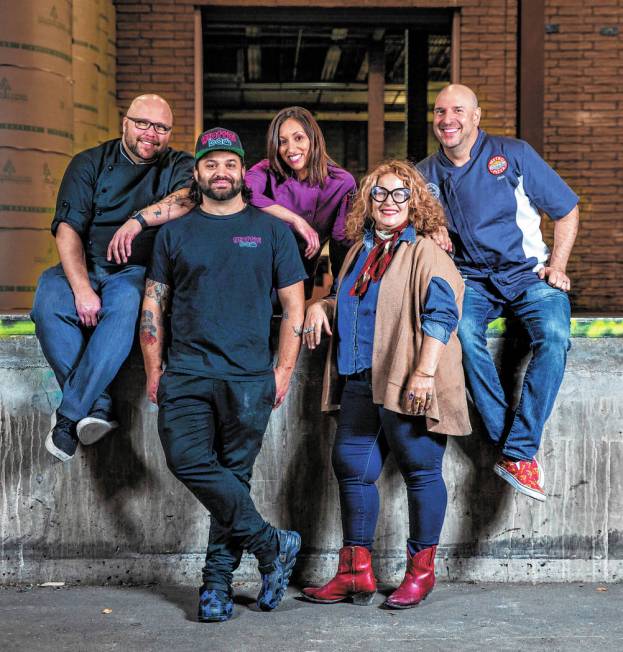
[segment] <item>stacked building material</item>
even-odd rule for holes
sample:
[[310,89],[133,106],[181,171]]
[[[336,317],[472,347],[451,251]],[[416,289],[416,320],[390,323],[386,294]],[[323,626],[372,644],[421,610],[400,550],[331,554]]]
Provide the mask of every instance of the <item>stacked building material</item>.
[[72,75],[72,3],[68,0],[23,0],[19,3],[0,0],[0,153],[0,310],[29,309],[36,281],[41,271],[56,261],[56,248],[49,229],[61,178],[73,152],[74,134]]

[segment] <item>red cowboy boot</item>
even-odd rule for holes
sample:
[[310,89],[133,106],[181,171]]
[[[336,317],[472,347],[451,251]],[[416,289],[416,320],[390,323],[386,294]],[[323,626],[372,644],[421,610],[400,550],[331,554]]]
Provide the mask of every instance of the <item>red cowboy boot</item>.
[[414,607],[427,597],[435,585],[434,563],[437,546],[432,546],[412,555],[407,548],[407,567],[404,579],[399,587],[386,600],[383,606],[394,609],[404,609]]
[[322,603],[335,603],[351,597],[353,603],[361,606],[371,604],[376,590],[376,580],[372,569],[370,552],[367,548],[359,546],[349,546],[340,549],[338,571],[334,578],[321,587],[315,588],[310,587],[302,589],[305,598],[313,602]]

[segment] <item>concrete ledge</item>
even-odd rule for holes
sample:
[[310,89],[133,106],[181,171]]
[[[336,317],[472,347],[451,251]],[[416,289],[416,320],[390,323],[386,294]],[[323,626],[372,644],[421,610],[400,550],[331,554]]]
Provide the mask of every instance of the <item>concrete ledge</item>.
[[[143,397],[143,379],[140,357],[135,351],[117,379],[114,390],[123,428],[95,446],[81,448],[73,461],[65,465],[53,461],[42,445],[51,414],[60,400],[60,392],[26,320],[13,317],[1,321],[22,332],[0,337],[0,584],[41,582],[55,579],[86,583],[153,582],[193,583],[198,580],[210,519],[194,498],[167,471],[156,430],[156,410]],[[623,341],[618,332],[623,320],[609,320],[606,338],[587,335],[598,330],[594,321],[581,320],[583,333],[574,337],[565,380],[546,430],[540,458],[545,468],[548,500],[542,505],[516,493],[490,471],[495,458],[480,436],[476,417],[474,436],[451,441],[444,464],[450,502],[436,564],[440,579],[477,581],[620,581],[623,570]],[[317,582],[333,573],[341,534],[336,484],[329,463],[335,423],[318,411],[324,350],[302,354],[287,403],[272,415],[253,481],[253,495],[263,515],[276,524],[300,529],[305,546],[297,570],[298,580]],[[404,568],[407,515],[404,487],[394,462],[389,459],[380,482],[382,501],[375,554],[375,566],[382,581],[396,582]],[[502,361],[511,340],[493,336],[489,343],[498,360]],[[245,557],[237,576],[242,580],[257,578],[254,560]]]

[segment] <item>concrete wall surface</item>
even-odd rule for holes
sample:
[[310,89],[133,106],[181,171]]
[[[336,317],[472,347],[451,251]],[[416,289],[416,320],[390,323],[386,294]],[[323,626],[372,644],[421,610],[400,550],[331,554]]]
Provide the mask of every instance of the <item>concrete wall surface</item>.
[[[143,396],[144,378],[139,354],[134,352],[113,387],[122,426],[118,431],[92,447],[81,447],[70,463],[57,463],[45,450],[44,441],[52,413],[60,400],[60,390],[32,334],[0,337],[0,584],[59,581],[88,583],[119,582],[198,583],[209,526],[209,514],[166,468],[156,429],[156,410]],[[547,502],[541,504],[518,494],[490,471],[496,456],[483,439],[476,416],[473,436],[450,441],[443,466],[450,500],[436,563],[439,579],[493,581],[619,581],[623,575],[623,338],[573,337],[566,376],[546,430],[540,456],[546,475]],[[337,488],[329,462],[336,422],[318,411],[324,348],[313,353],[303,352],[285,405],[273,413],[253,478],[253,496],[263,516],[276,525],[300,530],[304,544],[297,570],[298,580],[318,582],[334,573],[341,535]],[[407,526],[406,494],[400,475],[390,457],[380,482],[381,504],[374,559],[380,580],[396,582],[403,572]],[[238,574],[239,579],[258,578],[254,559],[245,556]],[[492,338],[489,343],[499,358],[510,339]]]

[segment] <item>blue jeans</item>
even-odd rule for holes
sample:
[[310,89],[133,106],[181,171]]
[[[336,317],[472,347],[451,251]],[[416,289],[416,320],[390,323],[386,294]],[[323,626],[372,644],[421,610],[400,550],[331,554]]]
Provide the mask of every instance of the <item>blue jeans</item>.
[[[551,412],[564,374],[567,352],[570,347],[570,304],[566,294],[542,281],[530,286],[512,302],[494,302],[468,285],[465,291],[462,316],[458,331],[463,351],[463,365],[472,399],[484,423],[489,438],[496,444],[502,445],[502,453],[514,460],[531,460],[538,450],[544,425]],[[518,319],[529,338],[532,355],[524,377],[519,404],[515,411],[511,413],[499,376],[487,347],[486,330],[489,323],[504,312]]]
[[88,274],[91,286],[101,298],[101,310],[96,328],[88,329],[81,325],[75,308],[74,295],[60,264],[45,271],[39,279],[31,314],[43,353],[54,372],[63,396],[58,412],[73,421],[78,421],[96,410],[111,416],[112,402],[107,390],[131,350],[134,339],[138,315],[144,289],[145,267],[132,264],[112,273],[97,266]]
[[376,484],[388,453],[393,453],[406,485],[409,511],[409,547],[415,552],[437,544],[443,524],[447,502],[447,493],[442,474],[442,463],[447,437],[428,433],[423,418],[406,416],[386,409],[373,403],[370,384],[366,381],[348,380],[344,388],[332,459],[334,471],[339,484],[344,546],[363,546],[371,549],[379,512],[379,496]]

